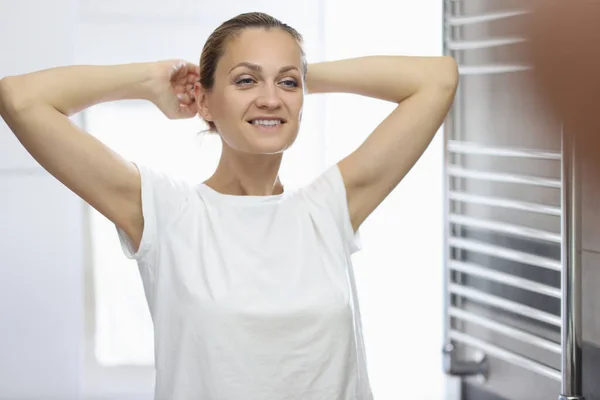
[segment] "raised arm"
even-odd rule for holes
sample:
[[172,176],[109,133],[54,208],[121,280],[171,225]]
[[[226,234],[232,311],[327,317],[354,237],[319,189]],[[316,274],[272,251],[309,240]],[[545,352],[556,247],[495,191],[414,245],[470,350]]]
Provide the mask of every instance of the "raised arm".
[[176,92],[178,87],[187,87],[181,81],[194,81],[199,74],[195,66],[166,61],[159,63],[143,63],[109,66],[73,66],[54,68],[28,74],[3,78],[0,82],[0,114],[20,142],[39,164],[62,183],[127,233],[135,244],[139,245],[143,228],[143,219],[141,209],[141,185],[139,172],[134,164],[124,159],[95,138],[77,127],[68,117],[88,107],[101,102],[126,99],[143,99],[153,101],[170,119],[194,115],[192,100],[185,98],[182,105],[177,99]]
[[422,155],[445,119],[453,100],[458,83],[457,65],[453,58],[446,57],[373,56],[314,64],[308,66],[307,85],[308,93],[322,93],[331,92],[352,93],[398,103],[397,107],[367,138],[356,150],[338,163],[346,187],[350,217],[355,231],[400,182]]

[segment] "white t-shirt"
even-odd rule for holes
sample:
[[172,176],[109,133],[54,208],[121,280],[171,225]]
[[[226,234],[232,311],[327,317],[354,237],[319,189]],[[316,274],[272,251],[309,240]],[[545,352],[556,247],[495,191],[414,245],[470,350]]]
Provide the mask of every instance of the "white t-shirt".
[[125,255],[137,260],[154,326],[156,382],[155,400],[372,400],[372,394],[367,371],[358,300],[350,255],[360,249],[359,235],[351,227],[344,184],[337,165],[330,167],[312,183],[295,191],[273,196],[238,196],[221,194],[204,184],[186,183],[139,165],[142,181],[142,199],[145,224],[139,249],[134,254],[130,241],[122,230],[118,231]]

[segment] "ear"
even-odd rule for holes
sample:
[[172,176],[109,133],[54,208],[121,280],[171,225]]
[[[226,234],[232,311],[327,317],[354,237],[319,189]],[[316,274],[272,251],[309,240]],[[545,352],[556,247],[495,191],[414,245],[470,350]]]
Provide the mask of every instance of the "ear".
[[198,108],[198,112],[199,116],[203,118],[207,122],[212,122],[213,120],[211,115],[209,111],[208,100],[208,93],[202,86],[199,82],[196,82],[194,86],[194,93],[196,101]]

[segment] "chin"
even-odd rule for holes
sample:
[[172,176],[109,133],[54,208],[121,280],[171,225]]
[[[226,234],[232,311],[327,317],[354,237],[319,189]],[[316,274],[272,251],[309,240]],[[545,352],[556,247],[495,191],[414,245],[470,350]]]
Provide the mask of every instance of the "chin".
[[287,125],[290,123],[286,123],[276,128],[267,128],[251,126],[247,135],[245,135],[247,139],[247,144],[249,152],[257,154],[278,154],[283,152],[291,147],[295,141],[298,133],[297,126]]
[[278,154],[282,153],[287,150],[292,146],[294,141],[286,140],[272,140],[266,141],[262,140],[260,141],[254,141],[248,144],[248,152],[254,154],[262,154],[269,155]]

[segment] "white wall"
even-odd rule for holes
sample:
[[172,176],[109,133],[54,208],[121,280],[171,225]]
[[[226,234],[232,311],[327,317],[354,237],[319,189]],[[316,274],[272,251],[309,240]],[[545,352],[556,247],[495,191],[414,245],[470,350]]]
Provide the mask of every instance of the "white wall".
[[[79,344],[82,336],[83,322],[82,285],[81,202],[41,169],[20,147],[5,125],[0,122],[0,399],[44,398],[49,399],[72,399],[78,396],[82,370]],[[50,2],[38,0],[0,1],[0,76],[29,71],[72,62],[76,9],[74,0],[58,0]]]
[[[444,388],[444,377],[441,366],[442,330],[442,247],[443,243],[442,218],[442,169],[443,139],[440,132],[422,158],[399,186],[369,218],[362,227],[363,251],[357,254],[354,259],[362,310],[370,374],[376,399],[441,399]],[[342,0],[327,0],[325,18],[326,58],[333,59],[379,54],[432,56],[442,54],[442,2],[433,0],[369,0],[367,7],[358,7]],[[370,131],[395,107],[391,104],[348,95],[328,95],[326,110],[327,159],[329,163],[339,159],[359,145]]]
[[[100,389],[89,382],[90,371],[84,362],[83,266],[87,264],[84,245],[84,205],[61,185],[53,180],[24,152],[5,126],[0,124],[0,294],[0,399],[78,399],[86,391]],[[436,399],[441,390],[441,341],[441,137],[437,138],[412,173],[362,227],[364,251],[355,258],[373,386],[377,400],[400,398],[418,387],[423,399]],[[196,60],[208,31],[234,13],[247,10],[244,0],[221,1],[209,9],[196,0],[179,1],[167,7],[162,0],[129,1],[63,0],[53,1],[29,0],[18,2],[0,2],[0,48],[2,52],[0,76],[77,62],[98,62],[107,63],[146,60],[158,57],[183,57]],[[441,2],[432,0],[386,2],[382,0],[369,0],[369,7],[351,7],[343,0],[316,0],[288,10],[274,1],[252,1],[252,9],[279,10],[276,14],[306,34],[309,61],[370,54],[440,54],[441,45]],[[392,107],[376,101],[338,94],[312,100],[306,112],[316,115],[305,128],[313,133],[301,146],[320,148],[324,165],[334,162],[357,146]],[[380,42],[364,39],[367,32],[387,39]],[[192,38],[185,43],[176,38]]]

